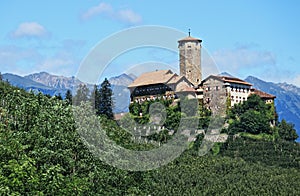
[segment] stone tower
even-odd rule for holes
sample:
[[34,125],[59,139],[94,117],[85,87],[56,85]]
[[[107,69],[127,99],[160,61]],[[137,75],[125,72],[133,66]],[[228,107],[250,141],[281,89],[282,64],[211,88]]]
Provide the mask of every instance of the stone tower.
[[182,39],[178,41],[179,45],[178,46],[179,50],[180,70],[180,75],[184,76],[195,86],[199,86],[197,85],[201,83],[202,78],[201,63],[201,44],[202,40],[195,38],[191,37],[189,31],[189,36]]

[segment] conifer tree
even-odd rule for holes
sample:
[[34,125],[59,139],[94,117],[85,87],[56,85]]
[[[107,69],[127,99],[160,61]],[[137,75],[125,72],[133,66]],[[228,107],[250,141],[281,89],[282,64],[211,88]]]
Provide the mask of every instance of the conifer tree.
[[80,105],[81,102],[85,102],[88,101],[89,91],[89,90],[85,84],[82,84],[78,87],[77,92],[73,99],[73,104],[76,105]]
[[57,93],[59,94],[55,95],[55,98],[59,100],[63,100],[62,95],[61,97],[61,93]]
[[65,100],[69,103],[67,104],[72,104],[72,94],[71,90],[68,89],[65,96]]
[[[98,92],[100,94],[96,95],[99,96],[99,100],[99,104],[97,108],[97,112],[98,114],[102,114],[106,115],[109,119],[113,119],[113,114],[112,110],[113,104],[112,95],[113,95],[110,83],[109,82],[106,77],[105,79],[101,85],[101,87]],[[94,100],[96,104],[96,101],[98,98]],[[98,105],[98,102],[97,103]]]

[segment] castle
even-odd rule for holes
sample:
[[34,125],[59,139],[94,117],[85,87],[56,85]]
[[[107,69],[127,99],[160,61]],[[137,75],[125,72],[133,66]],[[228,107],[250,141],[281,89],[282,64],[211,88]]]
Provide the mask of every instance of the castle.
[[202,40],[197,38],[191,37],[189,32],[188,36],[178,41],[180,74],[173,73],[171,70],[158,70],[145,73],[136,78],[128,87],[131,94],[131,102],[136,102],[141,103],[145,101],[160,99],[172,99],[176,100],[178,98],[178,94],[183,93],[187,93],[189,98],[196,98],[202,101],[208,108],[212,108],[212,99],[217,96],[221,96],[229,99],[231,107],[233,105],[247,100],[248,96],[252,94],[256,94],[262,98],[267,103],[273,103],[276,96],[274,96],[256,89],[252,88],[252,84],[238,78],[223,76],[210,75],[202,81],[201,56],[201,47]]

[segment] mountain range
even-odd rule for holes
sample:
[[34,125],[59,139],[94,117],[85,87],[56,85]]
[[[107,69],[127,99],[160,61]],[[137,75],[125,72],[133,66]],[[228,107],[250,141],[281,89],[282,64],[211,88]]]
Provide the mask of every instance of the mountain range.
[[[276,109],[280,120],[284,119],[294,124],[299,136],[300,134],[300,88],[294,85],[285,83],[278,83],[268,82],[252,76],[249,76],[244,80],[254,85],[252,87],[276,96],[275,103]],[[29,91],[41,92],[45,94],[54,95],[61,94],[63,97],[68,89],[72,90],[73,95],[77,85],[84,84],[75,77],[56,76],[45,72],[41,72],[28,75],[24,77],[8,73],[2,75],[3,79],[7,81],[11,84]],[[127,86],[137,77],[133,75],[121,74],[121,75],[109,78],[114,95],[113,100],[115,101],[114,110],[115,113],[128,112],[128,108],[130,101],[130,93]],[[94,85],[88,84],[88,88],[92,90]],[[233,76],[227,73],[220,74],[222,75]],[[300,141],[299,137],[297,141]]]
[[[79,85],[84,83],[75,77],[74,76],[70,77],[60,76],[50,74],[46,72],[39,72],[41,73],[36,73],[24,76],[21,76],[9,73],[2,74],[3,81],[8,81],[12,85],[24,89],[27,91],[42,92],[40,93],[51,95],[49,96],[60,95],[64,98],[67,90],[71,90],[73,95],[77,94],[76,93],[76,89]],[[114,111],[115,113],[128,112],[128,108],[130,101],[130,93],[127,87],[135,78],[135,76],[131,74],[129,75],[123,74],[118,76],[109,78],[109,81],[114,95],[113,99],[115,100]],[[86,84],[91,92],[95,86],[93,84]]]

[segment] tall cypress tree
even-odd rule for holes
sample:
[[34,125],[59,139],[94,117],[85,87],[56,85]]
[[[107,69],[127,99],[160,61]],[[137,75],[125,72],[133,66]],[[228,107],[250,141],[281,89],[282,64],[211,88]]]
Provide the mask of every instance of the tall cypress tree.
[[98,109],[98,114],[102,114],[106,115],[109,119],[113,119],[113,114],[112,109],[113,105],[112,96],[113,95],[110,83],[109,82],[106,77],[105,79],[101,85],[101,87],[99,90],[99,107],[97,107]]
[[68,89],[65,96],[65,100],[69,103],[67,104],[72,104],[72,94],[71,90]]
[[99,88],[95,83],[94,87],[93,91],[92,91],[90,100],[92,104],[92,105],[96,111],[96,114],[99,115],[100,113],[99,114],[100,100],[100,95]]

